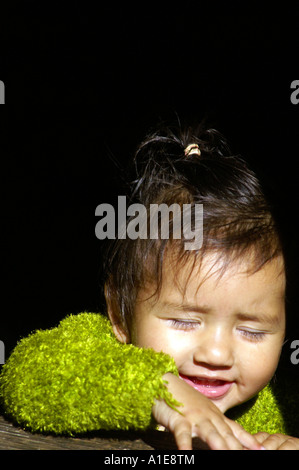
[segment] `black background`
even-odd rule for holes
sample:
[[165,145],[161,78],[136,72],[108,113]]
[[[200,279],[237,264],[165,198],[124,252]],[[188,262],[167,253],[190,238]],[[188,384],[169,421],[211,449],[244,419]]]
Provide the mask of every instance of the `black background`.
[[[120,191],[118,165],[126,167],[128,160],[147,131],[160,120],[168,122],[200,120],[204,118],[227,137],[234,152],[243,154],[258,174],[275,204],[285,233],[292,263],[291,280],[296,292],[298,253],[297,249],[299,124],[299,105],[293,105],[290,100],[292,81],[298,79],[299,31],[298,11],[273,5],[266,11],[243,4],[240,11],[228,6],[219,10],[218,4],[201,2],[147,3],[67,2],[24,2],[10,12],[7,22],[3,21],[3,37],[0,64],[0,79],[5,82],[6,102],[1,127],[1,234],[2,298],[0,338],[5,343],[7,355],[18,339],[35,329],[51,327],[67,314],[85,310],[99,311],[99,291],[100,241],[95,238],[95,209],[98,204],[111,201]],[[299,339],[298,329],[293,329],[291,339]]]

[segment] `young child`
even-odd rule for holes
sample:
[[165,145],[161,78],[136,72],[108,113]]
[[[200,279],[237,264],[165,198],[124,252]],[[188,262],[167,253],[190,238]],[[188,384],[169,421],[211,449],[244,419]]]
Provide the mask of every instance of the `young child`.
[[[138,237],[120,235],[106,251],[104,289],[108,319],[100,314],[86,313],[67,317],[54,329],[36,332],[19,342],[3,369],[0,384],[1,399],[5,413],[29,430],[71,435],[101,429],[131,429],[144,430],[158,423],[174,433],[178,449],[192,449],[192,436],[197,436],[212,449],[299,449],[299,425],[296,383],[285,392],[285,380],[273,382],[285,336],[285,271],[283,251],[275,224],[257,179],[241,158],[232,156],[222,136],[214,130],[199,130],[178,134],[168,129],[149,135],[136,152],[134,163],[137,175],[130,188],[130,210],[126,228],[133,227],[137,208],[144,207],[142,234]],[[190,246],[190,235],[197,237],[199,230],[202,235],[200,243]],[[152,230],[154,218],[158,213],[161,224],[160,230]],[[178,214],[183,215],[186,208],[192,212],[179,220],[185,225],[177,225]],[[161,236],[166,223],[168,236]],[[163,208],[183,210],[163,212]]]

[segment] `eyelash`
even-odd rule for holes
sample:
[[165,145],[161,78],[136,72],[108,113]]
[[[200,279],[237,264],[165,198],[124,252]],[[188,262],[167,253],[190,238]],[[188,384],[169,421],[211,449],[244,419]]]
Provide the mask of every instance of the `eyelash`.
[[185,321],[174,319],[169,319],[168,321],[170,326],[173,327],[175,327],[177,329],[184,330],[188,330],[195,329],[199,324],[198,322],[192,321]]
[[263,340],[265,336],[265,333],[263,332],[254,331],[246,330],[239,330],[243,336],[244,336],[249,339],[249,340],[258,342]]
[[[169,319],[168,321],[170,326],[180,330],[184,330],[186,331],[195,329],[199,324],[198,322],[192,321],[185,321],[174,319]],[[264,332],[253,331],[247,330],[239,330],[241,334],[247,338],[248,339],[252,341],[258,342],[263,340],[265,336]]]

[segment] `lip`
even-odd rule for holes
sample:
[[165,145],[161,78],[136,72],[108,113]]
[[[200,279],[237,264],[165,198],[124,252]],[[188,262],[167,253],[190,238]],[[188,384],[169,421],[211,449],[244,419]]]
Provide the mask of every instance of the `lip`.
[[220,399],[224,397],[228,393],[232,386],[234,382],[218,378],[205,377],[201,376],[200,377],[192,376],[186,376],[182,374],[179,374],[181,378],[188,384],[201,393],[207,397],[211,399]]

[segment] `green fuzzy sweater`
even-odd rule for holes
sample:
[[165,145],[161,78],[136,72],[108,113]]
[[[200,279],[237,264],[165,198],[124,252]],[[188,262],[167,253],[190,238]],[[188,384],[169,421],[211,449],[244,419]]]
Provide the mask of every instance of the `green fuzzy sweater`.
[[[114,335],[109,321],[100,314],[84,313],[78,315],[71,315],[62,320],[58,326],[49,330],[39,330],[19,342],[3,367],[0,379],[0,398],[5,414],[17,423],[30,431],[72,435],[98,430],[144,430],[155,425],[151,412],[155,398],[162,398],[175,409],[179,404],[172,396],[165,386],[163,375],[168,372],[179,375],[173,359],[166,354],[119,343]],[[236,420],[247,430],[252,433],[263,431],[274,433],[279,432],[299,437],[298,400],[296,393],[292,396],[282,389],[268,385],[258,396],[243,405],[235,408],[228,413],[229,417]]]

